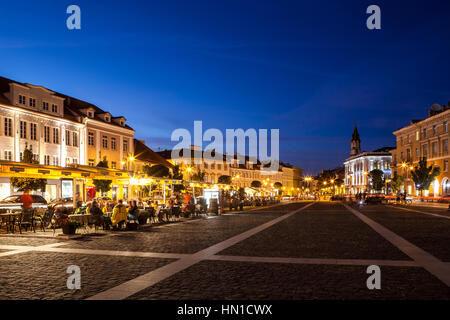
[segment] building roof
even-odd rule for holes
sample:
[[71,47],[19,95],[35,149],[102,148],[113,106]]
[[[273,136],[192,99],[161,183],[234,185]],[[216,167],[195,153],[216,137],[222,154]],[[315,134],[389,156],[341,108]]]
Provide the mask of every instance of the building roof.
[[355,159],[360,157],[371,156],[392,156],[390,152],[391,150],[396,149],[393,147],[384,147],[371,151],[364,151],[356,155],[350,157],[346,159],[345,160],[344,162]]
[[155,152],[147,146],[142,141],[135,139],[134,140],[134,155],[137,160],[150,163],[153,164],[157,164],[162,165],[169,168],[173,168],[174,166],[163,157],[159,154]]
[[[73,97],[60,93],[51,90],[56,97],[64,98],[64,118],[71,121],[81,123],[82,119],[85,115],[81,111],[81,109],[89,108],[89,107],[94,109],[95,114],[93,119],[99,121],[123,128],[135,131],[131,127],[127,125],[121,126],[120,124],[113,122],[107,122],[102,118],[97,115],[99,114],[108,113],[95,105],[85,101],[77,99]],[[0,103],[11,105],[13,105],[11,101],[6,97],[5,93],[10,91],[9,83],[15,83],[23,86],[27,86],[30,84],[23,83],[0,76]],[[35,110],[32,111],[46,115],[50,114],[42,112]],[[19,106],[14,106],[26,110],[30,110],[30,109]],[[116,119],[122,116],[116,116],[111,119]],[[48,88],[42,87],[46,89]]]

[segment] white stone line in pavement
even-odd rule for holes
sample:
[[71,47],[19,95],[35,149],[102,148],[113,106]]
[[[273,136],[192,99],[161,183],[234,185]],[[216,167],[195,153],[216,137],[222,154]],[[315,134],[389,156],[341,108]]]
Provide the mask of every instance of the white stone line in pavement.
[[450,216],[445,216],[428,212],[426,212],[418,210],[407,208],[402,207],[398,207],[390,206],[390,207],[407,211],[409,211],[423,214],[438,217],[448,219],[450,219]]
[[420,266],[424,268],[448,286],[450,286],[450,269],[449,265],[423,250],[376,222],[346,204],[343,205],[351,212],[392,244],[411,258]]
[[245,262],[268,263],[276,263],[299,264],[333,265],[344,265],[367,266],[372,265],[404,267],[416,267],[420,266],[415,261],[401,260],[379,260],[357,259],[339,259],[317,258],[307,258],[273,257],[240,256],[217,255],[213,255],[206,258],[206,260],[218,260],[222,261]]
[[117,300],[124,299],[134,294],[154,285],[159,282],[205,259],[210,256],[215,254],[262,231],[272,226],[309,207],[315,203],[313,202],[300,208],[247,231],[193,254],[189,256],[176,261],[119,285],[97,294],[87,299],[88,300]]
[[[205,258],[205,260],[217,260],[224,261],[247,262],[276,263],[309,264],[342,265],[382,265],[387,266],[414,267],[419,265],[415,261],[395,260],[379,260],[357,259],[340,259],[318,258],[302,258],[280,257],[264,257],[223,255],[213,255]],[[46,247],[21,246],[10,245],[0,245],[0,249],[12,250],[25,252],[28,251],[36,251],[60,253],[67,253],[93,255],[121,256],[130,257],[178,259],[190,257],[192,254],[167,253],[153,252],[131,251],[98,250],[94,249],[68,248]]]
[[60,243],[46,244],[48,245],[38,246],[16,246],[2,245],[1,244],[0,249],[12,249],[12,251],[9,251],[0,253],[0,257],[12,255],[32,251],[41,251],[39,250],[45,251],[46,248],[52,248],[67,244],[66,242],[58,242]]

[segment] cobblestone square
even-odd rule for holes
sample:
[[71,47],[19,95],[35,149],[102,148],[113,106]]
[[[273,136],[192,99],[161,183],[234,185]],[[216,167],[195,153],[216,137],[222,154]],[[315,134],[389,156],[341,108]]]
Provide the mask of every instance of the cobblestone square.
[[[444,217],[430,216],[424,208],[414,206],[414,212],[386,205],[348,206],[340,202],[322,202],[289,203],[271,207],[153,227],[139,231],[112,232],[102,236],[86,236],[79,240],[69,240],[11,237],[0,236],[0,299],[170,299],[273,299],[277,300],[346,299],[450,299],[449,229],[450,221]],[[79,266],[81,273],[81,290],[69,290],[65,284],[69,276],[66,271],[69,265]],[[366,282],[370,274],[366,273],[368,265],[379,265],[381,273],[381,289],[368,290]],[[437,208],[432,213],[441,214]]]

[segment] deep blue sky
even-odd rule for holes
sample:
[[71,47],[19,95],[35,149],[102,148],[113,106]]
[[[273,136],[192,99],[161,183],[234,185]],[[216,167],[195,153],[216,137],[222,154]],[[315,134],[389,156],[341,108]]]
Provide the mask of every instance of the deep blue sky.
[[[450,1],[226,1],[63,1],[0,1],[0,74],[18,81],[38,84],[93,103],[115,115],[125,115],[139,139],[144,139],[154,149],[171,147],[170,134],[176,128],[192,129],[194,120],[203,120],[204,128],[280,128],[281,159],[302,167],[310,174],[342,164],[349,152],[349,142],[356,119],[365,151],[394,144],[392,131],[407,124],[410,119],[423,118],[432,103],[446,104],[450,99]],[[82,13],[82,30],[72,32],[66,28],[66,7],[71,4],[80,5]],[[381,7],[382,29],[373,31],[366,29],[366,7],[375,3]]]

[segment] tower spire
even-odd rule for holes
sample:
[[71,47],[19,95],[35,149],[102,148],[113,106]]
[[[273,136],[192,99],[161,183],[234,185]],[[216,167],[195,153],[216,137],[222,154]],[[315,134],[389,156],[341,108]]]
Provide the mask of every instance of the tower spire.
[[350,155],[353,156],[358,154],[361,152],[360,145],[360,138],[359,133],[357,129],[356,121],[355,119],[355,123],[354,130],[352,135],[351,144],[351,150]]

